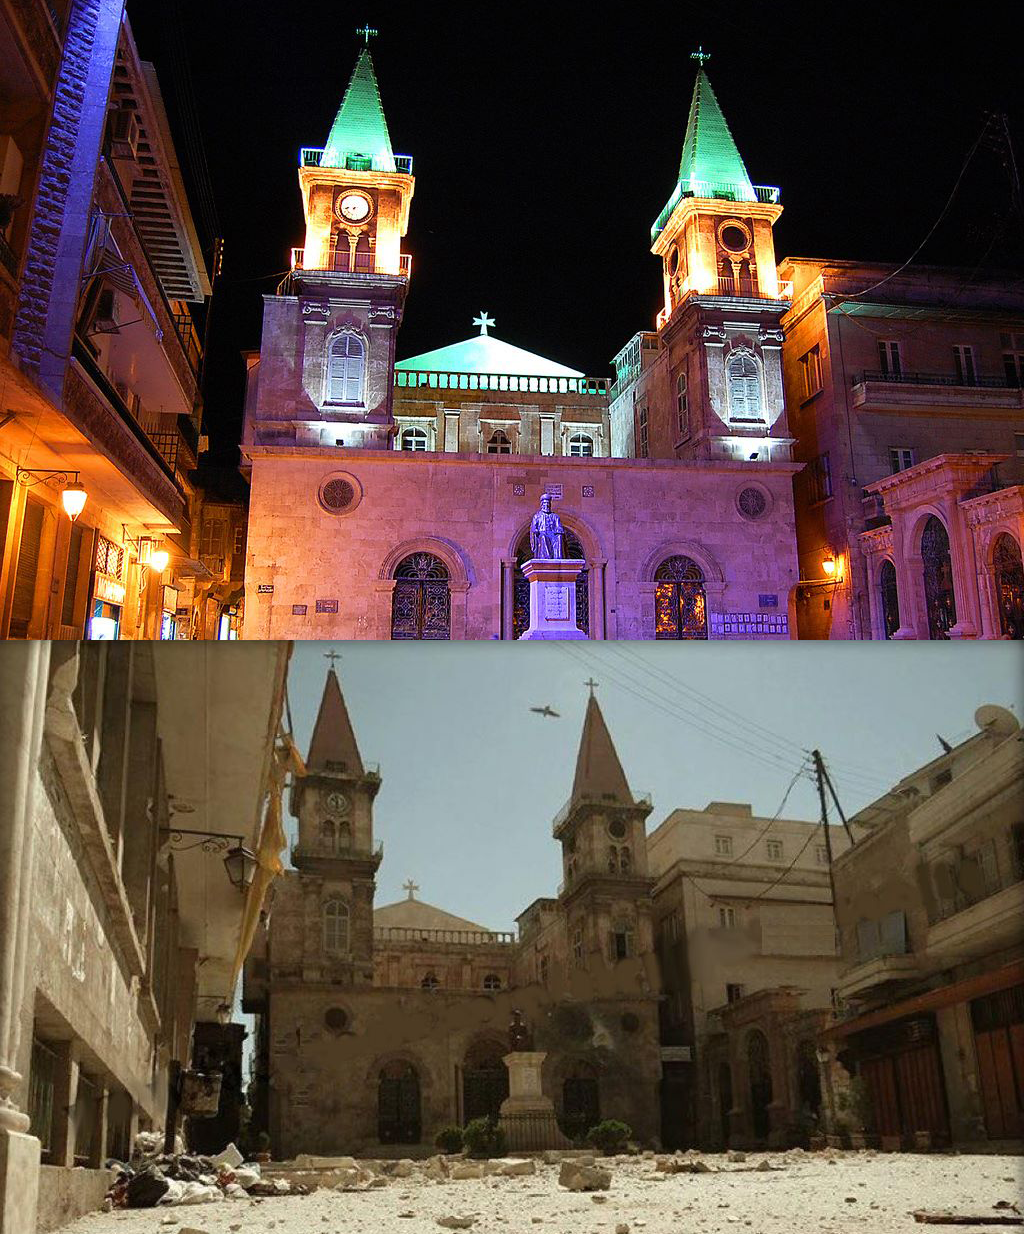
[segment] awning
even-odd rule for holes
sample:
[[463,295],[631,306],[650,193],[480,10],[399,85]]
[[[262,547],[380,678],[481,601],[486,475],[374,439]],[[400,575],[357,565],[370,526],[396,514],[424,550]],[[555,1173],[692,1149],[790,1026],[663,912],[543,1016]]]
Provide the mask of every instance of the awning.
[[923,994],[890,1005],[883,1009],[833,1024],[823,1030],[822,1036],[835,1039],[842,1039],[869,1029],[909,1016],[964,1002],[1020,984],[1024,984],[1024,961],[1018,961],[1001,968],[929,991]]

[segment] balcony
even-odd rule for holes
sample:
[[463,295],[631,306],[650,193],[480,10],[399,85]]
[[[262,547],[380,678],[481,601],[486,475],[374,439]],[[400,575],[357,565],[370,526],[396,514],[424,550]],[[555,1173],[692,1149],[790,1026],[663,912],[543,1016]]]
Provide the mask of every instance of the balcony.
[[395,370],[395,387],[413,389],[425,387],[435,389],[490,391],[547,394],[571,394],[583,397],[607,397],[610,381],[606,378],[585,378],[453,372],[418,370]]
[[276,294],[281,297],[295,294],[296,275],[302,272],[314,272],[319,274],[343,276],[344,279],[383,276],[409,280],[411,273],[411,254],[399,254],[398,270],[375,260],[375,254],[368,252],[356,252],[354,265],[348,250],[332,250],[327,256],[327,262],[323,265],[306,265],[304,248],[292,248],[290,272],[278,286]]
[[699,286],[686,279],[674,288],[675,304],[671,310],[663,308],[656,317],[656,328],[659,332],[670,319],[677,307],[691,296],[737,299],[748,301],[768,301],[774,303],[791,303],[793,298],[793,281],[776,280],[774,290],[763,286],[756,279],[719,277],[708,286]]
[[920,975],[920,966],[916,955],[896,954],[874,957],[847,970],[839,979],[836,990],[839,997],[845,999],[879,995],[902,982]]
[[374,927],[374,941],[382,943],[403,943],[454,944],[462,946],[494,945],[513,946],[516,942],[516,935],[512,932],[476,931],[447,929],[420,929],[408,927]]
[[679,202],[685,198],[741,202],[752,201],[762,204],[778,204],[780,200],[780,188],[772,186],[752,186],[744,184],[704,181],[689,181],[685,186],[680,182],[651,229],[652,243],[664,228]]
[[1011,385],[1004,376],[976,376],[970,380],[951,374],[912,372],[888,372],[868,370],[852,376],[853,406],[868,411],[885,411],[919,407],[960,409],[965,407],[983,409],[1008,409],[1024,407],[1024,393],[1019,387]]
[[[592,804],[606,808],[619,805],[611,795],[600,796],[582,793],[580,795],[571,797],[558,812],[553,820],[553,833],[556,839],[559,829],[575,811],[578,806],[585,804]],[[633,808],[649,813],[652,808],[652,798],[650,792],[633,793]]]
[[5,236],[0,231],[0,263],[13,277],[17,278],[18,272],[18,258]]
[[1018,946],[1024,939],[1024,883],[1021,870],[1014,870],[990,884],[986,894],[973,900],[960,893],[950,900],[940,901],[930,916],[927,944],[930,957],[944,961],[955,959],[961,961],[984,955],[1003,947]]
[[[413,160],[411,156],[393,154],[394,169],[385,165],[385,161],[379,157],[353,153],[345,154],[344,169],[355,171],[369,171],[408,175],[412,174]],[[324,152],[322,148],[301,148],[299,159],[299,167],[319,167]]]
[[379,865],[383,857],[383,843],[379,843],[373,850],[364,849],[332,847],[327,841],[320,843],[297,843],[291,846],[290,853],[293,864],[298,861],[314,859],[329,860],[345,860],[369,862]]

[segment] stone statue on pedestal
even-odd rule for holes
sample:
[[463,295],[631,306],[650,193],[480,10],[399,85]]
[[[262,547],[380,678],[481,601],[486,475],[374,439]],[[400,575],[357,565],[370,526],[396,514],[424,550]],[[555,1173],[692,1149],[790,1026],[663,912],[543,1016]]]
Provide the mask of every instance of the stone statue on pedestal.
[[530,543],[533,559],[552,560],[564,559],[564,530],[560,517],[551,510],[551,495],[545,492],[541,497],[541,508],[532,518],[530,532]]
[[511,1052],[528,1052],[533,1050],[533,1033],[523,1019],[523,1014],[519,1009],[514,1009],[508,1031],[509,1044]]

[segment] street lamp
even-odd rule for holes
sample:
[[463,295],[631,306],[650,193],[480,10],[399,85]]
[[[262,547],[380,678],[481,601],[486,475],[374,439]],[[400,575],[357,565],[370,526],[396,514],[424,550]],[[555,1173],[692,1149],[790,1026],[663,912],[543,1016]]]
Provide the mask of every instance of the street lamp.
[[87,492],[80,482],[80,473],[63,470],[41,469],[32,469],[17,467],[16,478],[21,486],[29,487],[42,483],[61,489],[61,498],[63,509],[73,524],[84,509],[88,496]]
[[224,858],[224,863],[229,879],[233,886],[240,890],[246,889],[252,882],[255,872],[257,863],[255,855],[247,848],[239,844],[228,851]]
[[152,552],[150,556],[150,566],[157,574],[161,574],[166,570],[169,563],[169,555],[167,550],[159,549]]
[[173,827],[166,829],[164,842],[174,851],[188,851],[197,848],[208,854],[222,853],[225,869],[232,886],[243,891],[251,884],[258,864],[255,854],[243,845],[243,835],[219,833]]

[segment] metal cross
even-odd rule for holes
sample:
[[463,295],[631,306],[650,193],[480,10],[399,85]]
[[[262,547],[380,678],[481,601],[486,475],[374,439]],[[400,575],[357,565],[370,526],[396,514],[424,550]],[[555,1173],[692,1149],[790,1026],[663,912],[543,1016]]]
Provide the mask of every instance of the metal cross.
[[340,654],[333,651],[333,649],[329,652],[324,654],[324,658],[327,658],[330,662],[331,671],[335,669],[335,661],[342,658]]
[[414,892],[419,890],[419,885],[410,879],[403,884],[403,889],[408,891],[408,899],[414,899]]
[[370,38],[378,35],[378,30],[372,28],[366,25],[362,28],[357,28],[355,32],[358,35],[362,35],[364,39],[364,46],[367,46]]
[[704,53],[702,45],[699,45],[698,50],[690,55],[690,58],[698,62],[700,69],[703,69],[706,62],[710,60],[711,56],[710,53]]
[[473,319],[473,324],[480,325],[480,333],[483,337],[488,335],[488,327],[496,325],[496,321],[492,318],[483,310],[481,314]]
[[591,678],[582,683],[589,687],[590,693],[590,697],[593,697],[595,688],[600,684],[598,683]]

